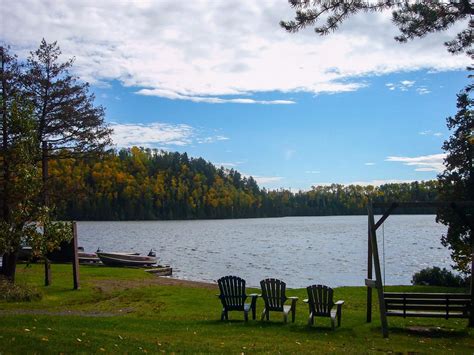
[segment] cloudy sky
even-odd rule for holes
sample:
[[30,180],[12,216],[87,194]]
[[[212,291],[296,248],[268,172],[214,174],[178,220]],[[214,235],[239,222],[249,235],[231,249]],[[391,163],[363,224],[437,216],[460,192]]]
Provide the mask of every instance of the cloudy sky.
[[76,57],[74,72],[91,84],[98,103],[107,108],[107,120],[115,129],[114,140],[117,147],[137,145],[184,152],[255,177],[262,186],[277,188],[307,189],[316,184],[339,183],[375,183],[432,179],[443,167],[442,141],[450,135],[445,126],[445,118],[455,113],[456,94],[467,84],[467,57],[449,55],[442,43],[452,38],[459,27],[401,45],[393,40],[398,30],[390,23],[390,13],[360,14],[344,24],[339,32],[320,38],[310,29],[294,34],[288,34],[278,26],[278,21],[292,18],[293,11],[285,0],[239,1],[222,0],[204,1],[165,0],[155,1],[140,0],[90,1],[4,0],[0,9],[0,41],[11,46],[21,59],[37,47],[43,37],[48,41],[58,41],[65,58]]

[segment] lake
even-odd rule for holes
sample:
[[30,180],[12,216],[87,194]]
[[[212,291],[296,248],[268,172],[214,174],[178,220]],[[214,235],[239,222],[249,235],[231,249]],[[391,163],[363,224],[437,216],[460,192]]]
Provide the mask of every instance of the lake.
[[[322,217],[296,217],[226,220],[172,221],[92,222],[78,222],[79,245],[89,252],[100,248],[104,251],[134,251],[146,254],[153,247],[161,264],[170,264],[173,268],[173,277],[182,279],[214,282],[222,276],[233,274],[246,279],[248,286],[258,286],[260,280],[269,277],[279,278],[285,281],[289,287],[303,287],[315,283],[337,286],[349,286],[364,285],[367,266],[367,216],[326,216]],[[449,251],[440,245],[440,238],[447,228],[435,222],[435,215],[392,215],[378,231],[379,251],[382,263],[385,248],[385,284],[410,284],[412,274],[426,267],[437,266],[450,268]]]

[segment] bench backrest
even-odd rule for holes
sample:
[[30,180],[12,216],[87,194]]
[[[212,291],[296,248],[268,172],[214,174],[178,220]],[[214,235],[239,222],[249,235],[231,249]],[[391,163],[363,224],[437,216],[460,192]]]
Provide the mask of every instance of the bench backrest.
[[228,310],[243,310],[245,301],[247,297],[246,294],[245,287],[246,283],[245,280],[236,276],[226,276],[219,279],[218,282],[220,293],[219,297],[222,303],[224,308]]
[[333,298],[333,289],[327,286],[323,285],[312,285],[307,287],[308,299],[308,303],[312,313],[319,316],[330,316],[330,311],[334,305]]
[[450,318],[451,317],[468,317],[472,307],[470,294],[460,293],[408,293],[384,292],[385,305],[387,312],[403,312],[395,315],[412,316],[435,316],[437,312],[440,317]]
[[283,311],[283,305],[287,299],[286,294],[286,283],[282,281],[277,279],[269,278],[270,279],[265,279],[260,282],[261,287],[262,297],[264,300],[266,309],[272,311]]

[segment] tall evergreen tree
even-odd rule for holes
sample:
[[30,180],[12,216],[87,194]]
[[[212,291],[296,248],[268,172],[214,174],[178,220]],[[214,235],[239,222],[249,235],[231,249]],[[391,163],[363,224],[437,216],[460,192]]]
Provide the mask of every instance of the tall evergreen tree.
[[418,1],[414,2],[406,1],[382,0],[373,1],[361,0],[350,1],[338,0],[325,1],[321,0],[289,0],[290,6],[296,9],[296,15],[294,20],[280,22],[281,26],[289,32],[296,32],[308,26],[313,26],[316,33],[320,35],[326,35],[338,29],[341,24],[348,18],[359,12],[374,12],[388,10],[392,10],[392,20],[402,33],[394,39],[402,43],[415,38],[423,37],[430,33],[446,30],[458,22],[468,19],[467,27],[457,34],[454,39],[445,43],[449,52],[454,54],[464,52],[472,57],[473,53],[472,47],[474,22],[471,18],[474,14],[474,8],[470,0],[430,1]]
[[89,93],[89,87],[87,83],[80,82],[78,77],[74,76],[69,72],[75,59],[70,59],[64,62],[60,61],[61,50],[56,42],[48,43],[43,39],[39,47],[35,52],[31,52],[26,64],[26,72],[23,78],[26,95],[33,105],[34,111],[34,117],[37,122],[37,136],[42,148],[42,157],[44,192],[44,200],[47,205],[48,196],[46,188],[48,180],[48,156],[58,152],[70,154],[82,154],[100,151],[110,143],[110,135],[111,131],[104,122],[104,116],[105,112],[103,106],[94,106],[94,95]]
[[[447,153],[445,160],[446,171],[439,175],[440,189],[440,198],[446,200],[455,200],[457,201],[468,200],[474,201],[474,177],[473,164],[474,140],[474,123],[473,100],[468,91],[466,89],[457,95],[457,105],[458,111],[455,116],[447,118],[447,126],[452,132],[450,138],[444,142],[443,148]],[[444,209],[439,212],[437,217],[439,221],[448,226],[448,230],[442,239],[443,244],[451,249],[451,255],[457,269],[467,273],[470,267],[473,238],[473,231],[461,220],[457,214],[450,210]]]
[[[1,87],[0,85],[1,94],[0,98],[1,102],[0,108],[1,112],[1,121],[0,121],[2,136],[0,155],[0,162],[1,166],[0,177],[0,195],[1,221],[9,223],[11,219],[10,209],[12,196],[11,183],[12,164],[10,162],[11,158],[12,132],[11,124],[13,119],[12,115],[14,102],[20,95],[20,67],[16,58],[10,52],[8,47],[0,46],[0,60],[1,64],[0,73]],[[3,254],[1,273],[10,278],[14,278],[14,268],[16,257],[16,252],[12,250]]]

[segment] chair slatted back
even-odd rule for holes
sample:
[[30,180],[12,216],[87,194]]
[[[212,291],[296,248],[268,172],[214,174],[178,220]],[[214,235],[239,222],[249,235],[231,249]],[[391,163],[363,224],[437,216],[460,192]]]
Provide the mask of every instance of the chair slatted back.
[[333,289],[327,286],[323,285],[312,285],[307,287],[308,298],[308,302],[312,310],[315,315],[324,316],[330,316],[330,311],[334,305],[333,300]]
[[271,278],[260,281],[262,296],[264,300],[266,309],[272,311],[283,311],[283,305],[287,299],[286,294],[286,285],[283,281],[276,279]]
[[245,288],[246,283],[245,280],[236,276],[226,276],[219,279],[218,283],[220,291],[220,298],[224,308],[228,310],[243,310],[245,301],[247,297],[246,295]]

